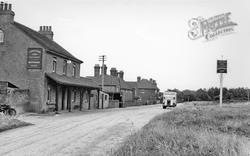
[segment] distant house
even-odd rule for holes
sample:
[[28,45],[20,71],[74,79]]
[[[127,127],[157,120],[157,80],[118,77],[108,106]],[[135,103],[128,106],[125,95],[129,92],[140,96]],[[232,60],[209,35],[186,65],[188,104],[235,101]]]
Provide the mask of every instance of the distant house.
[[[107,74],[107,67],[105,64],[103,68],[100,67],[97,63],[94,67],[94,76],[90,77],[88,78],[90,78],[97,82],[100,88],[102,85],[102,72],[104,75],[104,91],[108,93],[109,95],[109,99],[110,107],[125,107],[131,105],[133,102],[132,92],[132,88],[124,81],[124,73],[125,72],[121,71],[118,72],[116,68],[111,68],[110,71],[110,75]],[[103,69],[103,70],[100,74],[101,69]]]
[[29,89],[30,101],[26,111],[31,111],[38,112],[51,110],[55,110],[59,111],[64,110],[82,109],[99,108],[98,91],[101,87],[92,79],[80,77],[80,65],[84,62],[74,56],[53,40],[53,36],[54,34],[50,26],[41,26],[39,31],[35,31],[19,23],[14,21],[14,17],[15,13],[11,10],[13,5],[1,2],[0,7],[0,81],[7,81],[17,86],[21,89]]
[[127,82],[129,85],[133,90],[133,94],[134,104],[137,105],[141,105],[154,104],[158,101],[157,100],[159,89],[158,89],[156,81],[152,79],[149,80],[145,79],[140,79],[142,78],[138,76],[137,79],[137,81],[129,81]]

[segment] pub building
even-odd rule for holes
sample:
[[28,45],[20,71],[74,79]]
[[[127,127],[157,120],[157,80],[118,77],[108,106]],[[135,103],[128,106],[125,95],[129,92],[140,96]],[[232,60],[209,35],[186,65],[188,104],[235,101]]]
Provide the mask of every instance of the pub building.
[[0,81],[6,81],[20,88],[29,90],[29,102],[26,107],[25,111],[40,112],[54,110],[58,111],[65,110],[71,111],[76,110],[99,108],[99,92],[100,88],[96,82],[91,79],[82,77],[80,75],[80,65],[84,62],[74,56],[53,40],[53,32],[51,26],[40,26],[39,31],[35,31],[15,21],[14,20],[15,13],[12,10],[12,5],[2,2],[0,4]]

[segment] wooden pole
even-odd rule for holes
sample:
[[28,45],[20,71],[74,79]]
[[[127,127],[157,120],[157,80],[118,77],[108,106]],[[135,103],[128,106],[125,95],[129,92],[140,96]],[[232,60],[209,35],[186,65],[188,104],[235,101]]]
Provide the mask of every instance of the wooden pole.
[[223,73],[220,73],[220,107],[222,107],[223,99]]

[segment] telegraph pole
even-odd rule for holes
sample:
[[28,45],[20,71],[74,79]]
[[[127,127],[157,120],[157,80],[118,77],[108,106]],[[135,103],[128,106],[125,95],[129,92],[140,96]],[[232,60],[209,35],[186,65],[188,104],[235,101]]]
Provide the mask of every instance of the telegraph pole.
[[106,55],[103,55],[99,56],[99,61],[103,62],[102,63],[102,91],[104,91],[104,63],[106,60]]

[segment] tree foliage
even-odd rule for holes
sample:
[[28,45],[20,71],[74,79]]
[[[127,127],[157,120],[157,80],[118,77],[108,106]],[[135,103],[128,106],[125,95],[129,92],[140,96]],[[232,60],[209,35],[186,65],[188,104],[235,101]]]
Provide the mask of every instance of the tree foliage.
[[[220,89],[216,87],[214,87],[207,89],[203,89],[201,88],[195,91],[191,90],[185,90],[181,91],[177,89],[168,89],[168,91],[172,91],[177,92],[177,96],[178,102],[195,101],[214,101],[219,100],[220,90]],[[223,88],[223,100],[226,101],[236,101],[234,100],[241,101],[248,100],[250,90],[242,87],[238,87],[240,88],[233,88],[227,89],[229,88]]]

